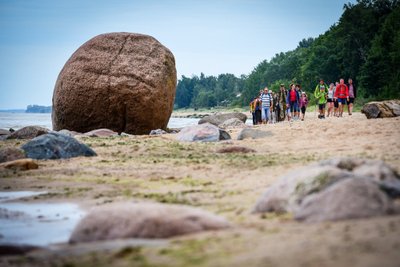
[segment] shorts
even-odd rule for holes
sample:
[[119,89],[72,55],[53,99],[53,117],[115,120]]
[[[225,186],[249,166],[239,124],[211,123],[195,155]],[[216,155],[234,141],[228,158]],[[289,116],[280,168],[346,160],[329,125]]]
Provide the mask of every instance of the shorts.
[[299,110],[297,101],[290,101],[289,106],[290,104],[290,111],[293,112],[297,112]]
[[337,108],[338,108],[339,104],[338,106],[338,101],[336,99],[334,102],[334,107]]
[[341,104],[345,105],[346,103],[346,98],[338,98],[338,100],[337,100],[339,104]]
[[354,103],[354,98],[351,98],[350,96],[349,101],[347,101],[347,104],[349,104],[352,103],[350,104]]
[[327,99],[328,104],[329,103],[334,102],[333,99]]
[[304,105],[302,108],[301,106],[301,113],[304,114],[305,114],[306,108]]
[[319,110],[325,109],[325,104],[318,104]]

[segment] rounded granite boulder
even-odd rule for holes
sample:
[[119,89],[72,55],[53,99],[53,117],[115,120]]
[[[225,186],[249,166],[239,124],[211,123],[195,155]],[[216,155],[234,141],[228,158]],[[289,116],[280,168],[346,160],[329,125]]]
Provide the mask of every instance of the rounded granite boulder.
[[132,134],[147,134],[153,129],[165,129],[172,111],[177,81],[174,55],[170,51],[153,37],[140,34],[121,32],[103,34],[96,36],[81,46],[65,64],[59,75],[54,89],[52,118],[54,130],[66,129],[81,132],[87,132],[95,129],[106,128],[119,133],[124,132]]

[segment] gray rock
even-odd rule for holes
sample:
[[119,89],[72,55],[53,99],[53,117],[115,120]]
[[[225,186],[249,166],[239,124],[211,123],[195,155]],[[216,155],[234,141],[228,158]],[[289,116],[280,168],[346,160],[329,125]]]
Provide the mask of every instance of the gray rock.
[[150,134],[148,135],[160,135],[167,134],[167,132],[161,129],[157,129],[155,130],[151,130]]
[[240,120],[244,123],[246,122],[247,118],[247,117],[245,114],[237,112],[233,112],[235,113],[230,113],[218,114],[207,116],[199,120],[198,124],[210,123],[216,126],[218,126],[229,119],[236,118]]
[[178,141],[195,142],[195,141],[204,142],[216,142],[222,140],[226,140],[231,139],[228,133],[209,123],[205,123],[205,124],[189,126],[185,127],[178,133],[176,137]]
[[338,158],[323,161],[295,170],[278,179],[278,181],[269,187],[256,203],[253,212],[290,212],[296,214],[299,210],[305,198],[313,194],[326,190],[331,186],[340,181],[348,179],[360,179],[367,180],[377,185],[383,193],[392,198],[400,196],[400,179],[395,170],[381,161],[377,160],[371,160],[347,158]]
[[25,154],[24,151],[18,148],[10,147],[8,147],[0,150],[0,163],[3,162],[11,161],[19,159],[25,158]]
[[237,118],[233,118],[229,119],[220,124],[218,127],[225,129],[228,128],[242,128],[246,126],[245,123]]
[[249,128],[245,128],[240,131],[238,135],[237,140],[252,139],[258,139],[273,136],[272,132],[268,131],[264,131],[256,129]]
[[68,136],[73,137],[80,134],[81,133],[79,133],[75,131],[71,131],[66,129],[61,129],[63,130],[58,131],[58,133],[63,134]]
[[387,118],[391,117],[400,116],[400,100],[385,100],[387,101],[375,102],[370,102],[364,105],[361,111],[361,112],[365,114],[368,119],[375,118]]
[[208,230],[216,230],[230,227],[230,224],[223,218],[199,209],[180,205],[172,205],[153,203],[115,203],[95,208],[78,223],[70,238],[70,243],[83,242],[88,242],[102,240],[108,240],[126,238],[165,238]]
[[298,210],[294,215],[295,219],[307,222],[336,221],[346,219],[366,218],[391,214],[393,210],[392,206],[392,202],[386,194],[372,181],[365,179],[346,179],[335,184],[323,191],[306,197]]
[[26,126],[14,132],[10,135],[9,135],[7,139],[31,139],[41,135],[49,133],[49,130],[45,128],[38,126]]
[[255,150],[250,148],[239,146],[230,146],[222,148],[218,150],[217,149],[217,153],[252,153],[256,152]]
[[84,136],[95,137],[104,137],[117,136],[118,134],[118,133],[113,131],[109,129],[101,128],[103,129],[97,129],[84,133]]
[[35,138],[30,141],[21,147],[25,152],[27,157],[35,159],[58,159],[75,157],[82,156],[96,156],[96,153],[90,148],[86,145],[78,142],[77,140],[72,137],[67,136],[56,132],[52,132]]
[[0,136],[6,135],[10,135],[12,133],[8,130],[2,129],[0,129]]

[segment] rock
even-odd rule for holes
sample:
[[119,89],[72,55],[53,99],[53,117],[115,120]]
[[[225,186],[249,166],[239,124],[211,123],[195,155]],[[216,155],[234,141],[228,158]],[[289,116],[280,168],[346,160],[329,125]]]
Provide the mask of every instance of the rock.
[[374,102],[370,102],[364,105],[361,111],[361,112],[365,114],[368,119],[375,118],[386,118],[400,116],[400,100],[386,100],[388,101]]
[[252,139],[258,139],[273,136],[272,132],[268,131],[264,131],[256,129],[249,128],[245,128],[240,131],[238,135],[237,140]]
[[151,130],[150,134],[148,135],[160,135],[167,134],[167,132],[161,129],[157,129],[155,130]]
[[8,130],[2,129],[0,129],[0,136],[6,135],[10,135],[12,133]]
[[183,128],[177,135],[177,140],[179,141],[196,142],[194,141],[207,142],[216,142],[222,140],[226,140],[230,139],[230,135],[226,132],[220,129],[216,126],[209,123],[205,123],[205,124],[189,126]]
[[235,113],[228,113],[220,114],[216,114],[204,117],[203,118],[199,120],[198,124],[210,123],[216,126],[217,126],[230,119],[235,118],[239,119],[240,120],[244,123],[246,122],[247,118],[247,117],[245,114],[237,112],[233,112]]
[[58,133],[63,134],[68,136],[73,137],[77,135],[79,135],[81,134],[75,131],[71,131],[66,129],[61,129],[63,130],[59,130]]
[[388,197],[396,197],[400,196],[400,178],[396,171],[381,161],[377,160],[370,160],[351,158],[339,158],[335,159],[325,160],[310,165],[303,168],[297,169],[278,179],[278,181],[270,186],[260,198],[254,207],[253,212],[290,212],[296,214],[300,208],[300,206],[306,197],[315,193],[321,192],[338,182],[347,179],[362,179],[370,181],[376,184],[382,192],[386,193]]
[[38,164],[36,163],[31,159],[17,159],[19,160],[10,161],[3,163],[0,164],[0,169],[6,169],[19,170],[23,170],[38,169]]
[[54,132],[34,138],[30,141],[21,147],[25,152],[27,157],[37,159],[58,159],[75,157],[82,156],[96,156],[96,153],[90,148],[87,145],[80,143],[75,139],[71,137],[61,134]]
[[246,127],[245,123],[237,118],[233,118],[229,119],[220,124],[218,127],[225,129],[228,128],[241,128]]
[[78,223],[70,238],[70,243],[83,242],[88,242],[102,240],[108,240],[126,238],[167,238],[201,231],[222,229],[230,227],[230,224],[223,218],[199,209],[180,205],[172,205],[153,203],[115,203],[95,208]]
[[9,135],[7,139],[31,139],[39,136],[45,134],[49,133],[49,130],[45,128],[38,126],[26,126],[14,132],[10,135]]
[[335,184],[321,192],[307,196],[302,203],[296,214],[294,214],[295,219],[308,222],[334,221],[348,219],[365,218],[377,216],[387,215],[392,213],[392,203],[388,196],[382,191],[379,188],[376,184],[369,180],[365,179],[346,179]]
[[54,89],[52,118],[54,130],[67,129],[79,132],[87,132],[95,129],[106,128],[119,133],[124,132],[131,134],[149,134],[152,129],[165,129],[173,108],[177,79],[176,75],[175,60],[173,54],[153,37],[140,34],[122,32],[103,34],[96,36],[81,46],[66,63],[59,75]]
[[25,154],[24,151],[18,148],[9,147],[0,150],[0,163],[2,162],[11,161],[19,159],[25,158]]
[[114,136],[118,135],[118,133],[113,131],[109,129],[104,129],[104,128],[102,129],[98,129],[94,130],[84,133],[84,136],[95,137],[107,137]]
[[223,148],[222,148],[218,150],[217,149],[217,153],[250,153],[257,152],[254,150],[246,147],[236,146],[231,146]]

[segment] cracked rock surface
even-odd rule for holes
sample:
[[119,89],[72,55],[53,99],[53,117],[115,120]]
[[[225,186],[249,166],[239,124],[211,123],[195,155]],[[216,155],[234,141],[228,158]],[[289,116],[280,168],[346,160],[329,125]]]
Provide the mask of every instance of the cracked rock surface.
[[52,121],[54,130],[66,129],[81,132],[86,132],[101,128],[107,128],[119,133],[124,132],[132,134],[147,134],[154,129],[165,129],[172,111],[177,79],[176,75],[175,60],[173,54],[153,37],[140,34],[120,32],[98,35],[81,46],[66,63],[59,75],[54,89]]

